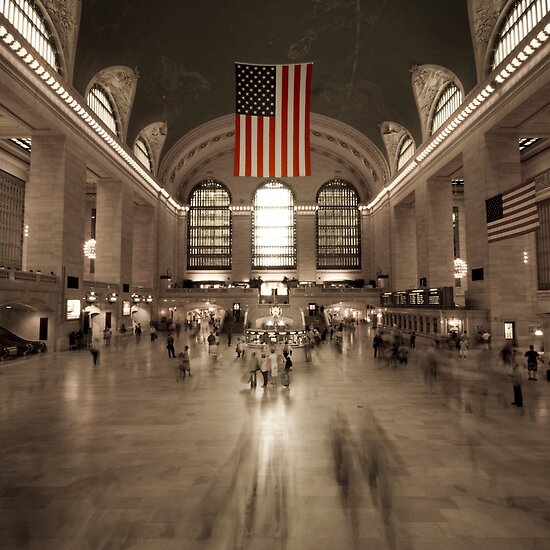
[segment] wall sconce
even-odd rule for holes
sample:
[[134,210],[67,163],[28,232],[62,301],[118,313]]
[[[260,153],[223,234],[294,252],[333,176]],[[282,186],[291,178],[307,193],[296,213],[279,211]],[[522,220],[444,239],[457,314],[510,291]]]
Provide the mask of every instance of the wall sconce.
[[539,328],[537,328],[534,333],[536,337],[537,336],[543,336],[543,331]]
[[151,294],[144,296],[144,301],[147,303],[151,303],[153,300],[153,298]]
[[140,295],[136,293],[135,293],[131,296],[133,304],[137,304],[140,303],[142,299]]
[[107,301],[110,303],[114,303],[116,302],[118,298],[118,294],[116,292],[112,292],[107,294]]
[[86,293],[86,301],[88,304],[92,304],[97,302],[99,297],[96,291],[90,291]]

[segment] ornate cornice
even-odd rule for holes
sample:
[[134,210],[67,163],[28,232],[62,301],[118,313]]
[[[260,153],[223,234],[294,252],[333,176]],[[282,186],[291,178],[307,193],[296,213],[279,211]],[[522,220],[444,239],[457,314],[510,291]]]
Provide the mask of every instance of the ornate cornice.
[[89,86],[86,95],[94,84],[98,83],[108,89],[116,106],[118,113],[121,131],[121,140],[126,141],[128,127],[130,115],[134,100],[139,73],[137,69],[133,69],[123,66],[114,66],[103,70],[96,74]]
[[[374,194],[374,187],[382,186],[389,178],[389,168],[384,157],[377,147],[361,133],[339,121],[317,114],[311,114],[311,149],[331,158],[338,158],[353,167],[359,178],[368,182],[370,188],[368,194]],[[196,171],[198,166],[203,166],[212,159],[232,153],[234,146],[234,115],[228,115],[202,125],[179,140],[168,152],[161,165],[159,172],[159,178],[167,189],[178,197],[180,193],[177,188],[181,187],[182,182],[188,182],[191,174]]]
[[412,74],[412,83],[413,91],[418,110],[421,123],[423,142],[429,137],[430,133],[429,125],[432,111],[435,105],[436,100],[443,89],[452,81],[464,94],[464,89],[461,82],[454,73],[447,69],[438,65],[426,64],[428,65],[415,65],[409,70]]
[[390,163],[390,167],[392,175],[397,172],[397,168],[399,149],[406,135],[414,142],[413,138],[409,131],[404,126],[392,121],[384,121],[380,126],[380,131],[388,156]]

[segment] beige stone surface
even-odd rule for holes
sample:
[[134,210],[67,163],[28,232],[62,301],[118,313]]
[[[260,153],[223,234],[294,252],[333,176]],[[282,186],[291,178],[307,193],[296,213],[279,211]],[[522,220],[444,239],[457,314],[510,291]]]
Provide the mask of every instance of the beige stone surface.
[[0,533],[3,549],[250,549],[351,549],[472,550],[545,549],[550,547],[549,407],[550,383],[524,381],[524,409],[510,406],[512,387],[506,374],[496,362],[496,352],[471,351],[468,360],[458,363],[455,357],[441,356],[439,376],[433,385],[425,385],[421,367],[422,348],[414,351],[407,369],[386,368],[384,360],[372,358],[371,334],[362,328],[346,335],[342,354],[330,342],[314,350],[312,363],[305,363],[296,349],[289,391],[279,385],[251,390],[240,379],[243,367],[223,338],[219,362],[210,364],[205,348],[183,332],[176,342],[177,351],[190,342],[193,375],[178,383],[175,379],[175,359],[167,358],[164,333],[155,341],[116,338],[110,349],[102,349],[98,367],[87,350],[49,354],[0,364]]

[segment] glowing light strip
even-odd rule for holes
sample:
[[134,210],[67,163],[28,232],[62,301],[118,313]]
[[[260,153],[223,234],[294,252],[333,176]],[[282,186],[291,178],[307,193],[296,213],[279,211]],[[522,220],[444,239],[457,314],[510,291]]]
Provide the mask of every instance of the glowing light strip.
[[550,36],[550,24],[547,24],[508,64],[500,72],[495,78],[494,82],[485,86],[485,88],[449,123],[437,135],[416,157],[415,159],[410,161],[402,171],[367,205],[367,208],[371,209],[375,206],[409,174],[418,164],[422,162],[438,147],[495,91],[496,84],[501,84],[535,52]]
[[119,156],[128,165],[151,187],[158,193],[161,193],[176,210],[183,209],[170,195],[165,189],[161,188],[158,184],[115,138],[99,124],[92,114],[58,82],[57,75],[52,74],[12,35],[4,25],[0,25],[0,39],[22,59],[34,73],[40,77],[59,97],[70,108]]

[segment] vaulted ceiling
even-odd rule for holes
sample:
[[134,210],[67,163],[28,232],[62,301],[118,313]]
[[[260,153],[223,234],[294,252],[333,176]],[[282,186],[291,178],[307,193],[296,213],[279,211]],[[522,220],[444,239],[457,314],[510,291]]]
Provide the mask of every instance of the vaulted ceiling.
[[463,83],[466,93],[475,85],[475,69],[466,0],[263,0],[154,0],[86,0],[83,4],[75,67],[75,86],[83,95],[91,78],[99,71],[110,66],[121,65],[138,68],[139,78],[128,134],[129,144],[144,126],[160,120],[167,120],[168,132],[164,153],[180,138],[195,127],[218,117],[235,112],[234,62],[273,63],[314,62],[311,111],[342,121],[363,133],[384,151],[378,125],[386,120],[395,121],[410,130],[418,144],[422,141],[419,120],[412,90],[410,69],[413,65],[436,64],[451,69]]

